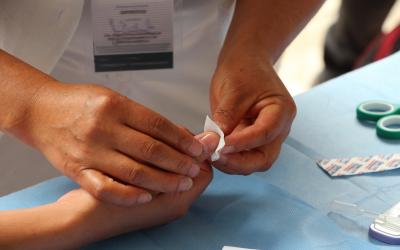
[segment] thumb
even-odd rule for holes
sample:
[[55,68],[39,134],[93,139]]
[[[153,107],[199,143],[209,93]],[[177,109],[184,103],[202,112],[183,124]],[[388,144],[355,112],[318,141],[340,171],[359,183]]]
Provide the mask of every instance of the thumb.
[[237,126],[244,117],[251,105],[247,99],[247,101],[240,95],[225,95],[219,102],[217,106],[213,112],[212,120],[221,128],[225,135],[229,135]]

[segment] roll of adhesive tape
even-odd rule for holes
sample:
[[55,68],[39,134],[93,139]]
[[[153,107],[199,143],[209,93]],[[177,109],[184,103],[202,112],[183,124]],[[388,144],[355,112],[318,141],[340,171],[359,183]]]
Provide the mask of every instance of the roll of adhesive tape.
[[357,117],[363,120],[376,121],[378,121],[382,116],[386,116],[394,114],[397,111],[395,106],[392,104],[387,102],[377,101],[368,101],[360,104],[357,108]]
[[[387,116],[380,119],[378,121],[376,125],[377,133],[380,136],[389,139],[400,139],[400,115],[390,115],[392,116]],[[395,126],[394,128],[392,127]]]

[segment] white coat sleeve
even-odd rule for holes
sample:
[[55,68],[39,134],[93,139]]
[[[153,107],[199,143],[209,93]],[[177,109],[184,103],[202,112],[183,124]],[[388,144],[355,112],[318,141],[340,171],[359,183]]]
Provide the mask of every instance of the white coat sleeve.
[[50,73],[70,41],[79,23],[83,7],[84,0],[0,0],[0,49],[1,49],[25,62],[47,74]]

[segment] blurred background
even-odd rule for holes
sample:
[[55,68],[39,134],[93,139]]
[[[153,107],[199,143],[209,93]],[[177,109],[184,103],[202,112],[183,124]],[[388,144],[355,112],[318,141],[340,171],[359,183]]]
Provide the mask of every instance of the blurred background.
[[[289,46],[283,54],[278,68],[278,74],[293,97],[294,96],[306,91],[311,88],[316,76],[324,69],[323,55],[323,51],[326,34],[329,28],[338,18],[338,12],[341,4],[341,0],[326,0],[326,1],[320,10],[298,36]],[[387,33],[394,29],[400,22],[400,1],[396,1],[383,25],[383,32]],[[361,0],[359,4],[363,4]]]

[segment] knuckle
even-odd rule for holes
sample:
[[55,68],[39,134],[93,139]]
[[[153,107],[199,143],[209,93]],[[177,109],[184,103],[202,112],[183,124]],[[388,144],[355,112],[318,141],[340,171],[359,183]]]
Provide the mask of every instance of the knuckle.
[[187,133],[180,133],[176,135],[175,136],[175,145],[176,145],[182,148],[188,148],[193,141],[193,137],[190,135],[184,135]]
[[62,172],[67,176],[76,182],[80,183],[81,181],[85,176],[86,172],[86,168],[85,168],[81,166],[77,163],[73,161],[66,161],[62,169]]
[[160,134],[164,134],[167,129],[167,120],[163,117],[159,115],[155,115],[150,119],[149,124],[149,128],[151,132],[157,135]]
[[110,110],[110,107],[117,105],[121,98],[119,96],[116,92],[109,91],[105,91],[101,93],[92,98],[89,104],[91,108],[98,112],[102,112],[105,111]]
[[86,159],[90,158],[91,152],[87,147],[79,147],[77,148],[71,147],[70,151],[66,152],[52,163],[57,168],[66,175],[71,178],[78,178],[82,177],[85,172],[83,171],[91,164]]
[[163,145],[159,142],[154,140],[150,140],[142,143],[142,147],[141,151],[143,155],[145,158],[150,160],[153,162],[157,162],[161,160],[163,153]]
[[226,107],[222,107],[224,106],[220,107],[215,111],[213,115],[216,116],[224,118],[229,120],[230,121],[234,121],[234,116],[230,110]]
[[[266,132],[268,131],[265,131],[259,136],[258,141],[259,141],[257,146],[260,146],[268,144],[269,141],[273,139],[273,138],[270,137],[275,136],[273,134],[269,133]],[[249,148],[251,147],[246,147]],[[248,146],[250,146],[249,144]]]
[[92,150],[90,150],[88,146],[83,145],[73,148],[71,148],[66,157],[67,165],[69,162],[70,166],[68,167],[71,167],[79,165],[83,164],[85,165],[89,164],[88,160],[90,160],[92,154],[93,154]]
[[105,200],[106,199],[108,195],[106,194],[108,193],[105,187],[104,183],[100,182],[97,182],[94,188],[94,196],[99,199],[101,200]]
[[71,131],[73,135],[75,140],[80,142],[95,138],[101,130],[100,128],[101,124],[101,120],[96,117],[91,116],[87,116],[89,117],[80,118],[76,121]]
[[105,123],[105,118],[110,117],[110,115],[115,115],[123,111],[123,100],[124,96],[122,96],[115,92],[111,91],[103,91],[100,93],[96,93],[90,97],[86,104],[86,115],[77,118],[76,123],[81,124],[80,129],[86,134],[90,135],[101,129]]
[[178,180],[174,182],[169,181],[165,180],[164,180],[161,183],[160,182],[162,191],[161,189],[160,191],[167,193],[171,193],[178,192],[179,188],[179,184],[180,184],[179,180]]
[[180,159],[178,163],[176,164],[174,168],[174,172],[183,174],[187,174],[192,164],[192,160],[189,160],[185,157],[184,159]]
[[134,184],[139,184],[145,183],[146,179],[146,176],[142,169],[138,166],[130,166],[126,168],[126,174],[125,176],[129,183]]

